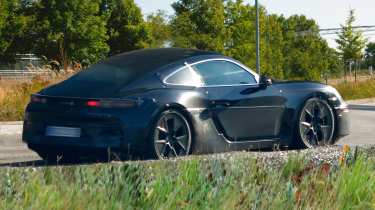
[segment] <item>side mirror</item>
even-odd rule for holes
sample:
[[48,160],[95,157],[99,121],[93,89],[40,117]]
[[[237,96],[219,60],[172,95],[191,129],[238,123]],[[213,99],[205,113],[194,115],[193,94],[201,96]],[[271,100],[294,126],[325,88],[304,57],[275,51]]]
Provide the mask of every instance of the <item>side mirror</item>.
[[272,79],[267,77],[268,76],[261,76],[259,83],[260,87],[265,87],[269,86],[273,84]]

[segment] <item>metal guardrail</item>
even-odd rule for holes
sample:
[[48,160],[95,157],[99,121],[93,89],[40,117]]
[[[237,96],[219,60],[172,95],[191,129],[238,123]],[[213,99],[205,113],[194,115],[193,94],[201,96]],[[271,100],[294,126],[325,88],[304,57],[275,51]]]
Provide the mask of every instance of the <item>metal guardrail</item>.
[[53,72],[52,71],[40,70],[32,70],[34,71],[26,70],[0,70],[0,80],[30,80],[37,76],[44,78],[50,78],[53,74]]

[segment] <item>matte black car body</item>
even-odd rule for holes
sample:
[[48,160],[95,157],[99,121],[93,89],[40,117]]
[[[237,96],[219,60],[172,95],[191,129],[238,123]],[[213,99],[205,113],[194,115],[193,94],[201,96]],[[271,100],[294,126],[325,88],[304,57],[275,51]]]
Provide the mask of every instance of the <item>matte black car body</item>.
[[[136,51],[115,56],[103,62],[116,63],[117,68],[125,60],[132,60],[146,66],[139,77],[131,79],[124,84],[99,84],[75,81],[74,77],[54,86],[45,89],[35,95],[40,101],[33,101],[27,106],[24,124],[23,139],[32,150],[39,151],[74,151],[86,153],[97,151],[105,151],[109,149],[134,154],[142,154],[148,152],[153,125],[157,116],[165,110],[171,109],[179,111],[188,119],[193,131],[193,144],[192,153],[199,154],[263,148],[275,145],[288,146],[293,144],[299,113],[306,100],[315,97],[322,98],[328,102],[334,111],[335,119],[335,127],[334,140],[349,133],[348,129],[347,108],[341,97],[334,88],[320,83],[310,82],[275,82],[271,85],[262,84],[258,75],[251,71],[256,80],[256,84],[246,84],[222,86],[196,86],[169,84],[165,81],[172,74],[187,65],[192,65],[198,62],[214,60],[222,60],[235,63],[250,71],[236,60],[216,53],[193,50],[173,48],[169,49],[156,49]],[[79,138],[49,137],[45,135],[46,125],[80,127],[83,135]],[[130,107],[124,108],[89,107],[85,104],[90,100],[102,100],[123,101]],[[149,64],[158,60],[164,60],[159,64]],[[147,69],[147,63],[155,68]]]

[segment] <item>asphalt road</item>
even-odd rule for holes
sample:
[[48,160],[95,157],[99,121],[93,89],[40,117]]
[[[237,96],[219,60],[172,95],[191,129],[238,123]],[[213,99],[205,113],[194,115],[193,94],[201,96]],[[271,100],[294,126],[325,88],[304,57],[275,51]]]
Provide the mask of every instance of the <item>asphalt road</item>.
[[[336,144],[340,145],[347,144],[352,146],[375,145],[375,102],[369,102],[371,103],[362,102],[350,105],[350,110],[351,135],[343,138]],[[27,146],[21,142],[22,124],[19,122],[12,122],[8,123],[0,123],[0,166],[6,166],[12,163],[20,163],[33,164],[40,159],[37,154],[27,149]]]

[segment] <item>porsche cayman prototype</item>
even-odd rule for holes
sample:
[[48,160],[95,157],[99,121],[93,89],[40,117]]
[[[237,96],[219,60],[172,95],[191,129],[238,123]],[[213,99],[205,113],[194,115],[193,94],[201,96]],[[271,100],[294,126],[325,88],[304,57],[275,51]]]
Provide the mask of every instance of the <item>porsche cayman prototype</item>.
[[332,87],[319,83],[312,82],[274,81],[265,77],[261,77],[237,60],[216,53],[189,49],[168,48],[141,50],[120,54],[95,64],[60,83],[49,87],[33,95],[25,113],[23,137],[29,148],[37,152],[42,158],[47,159],[59,156],[68,159],[77,159],[84,156],[94,156],[111,152],[125,157],[158,158],[163,159],[184,156],[191,154],[202,154],[240,150],[262,149],[277,146],[308,148],[334,144],[339,138],[348,134],[348,108],[339,93]]

